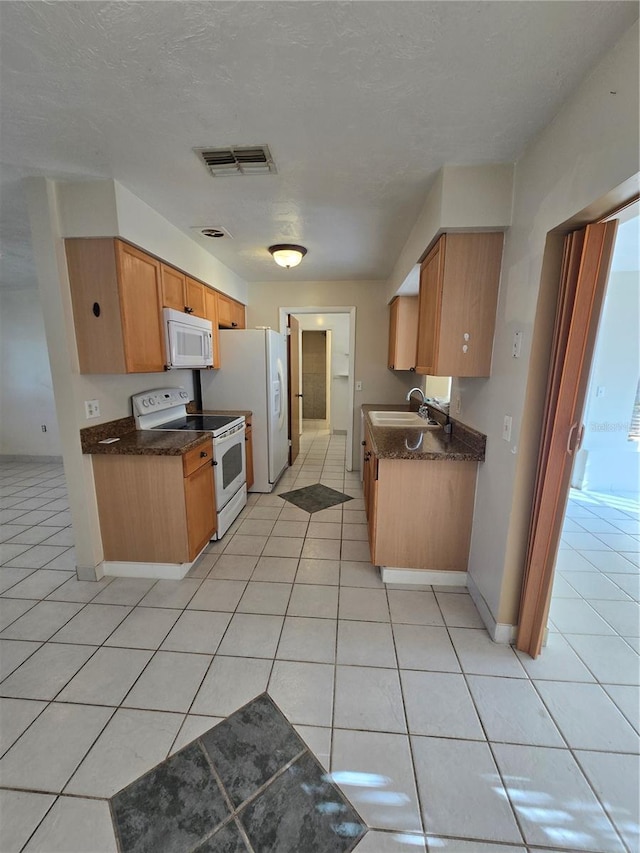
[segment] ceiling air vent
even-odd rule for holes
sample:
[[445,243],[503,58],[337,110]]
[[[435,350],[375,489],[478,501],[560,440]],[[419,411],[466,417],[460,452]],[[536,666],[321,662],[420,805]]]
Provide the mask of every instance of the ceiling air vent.
[[246,147],[232,146],[226,148],[206,149],[195,149],[197,154],[201,157],[211,175],[215,177],[277,173],[267,145]]

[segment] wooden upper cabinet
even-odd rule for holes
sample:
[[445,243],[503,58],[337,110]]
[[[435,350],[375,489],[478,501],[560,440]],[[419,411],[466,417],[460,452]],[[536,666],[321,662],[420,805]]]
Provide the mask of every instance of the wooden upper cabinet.
[[416,355],[416,371],[421,374],[438,375],[435,370],[438,339],[440,329],[439,318],[442,289],[442,264],[444,252],[444,244],[440,239],[421,266],[420,280],[417,342]]
[[220,368],[220,350],[218,320],[218,295],[216,291],[208,287],[204,287],[205,318],[211,321],[212,325],[213,361],[213,368]]
[[491,361],[504,235],[500,233],[474,233],[446,234],[440,237],[421,265],[416,372],[423,374],[460,377],[486,377],[490,375]]
[[206,318],[205,292],[208,288],[201,283],[187,276],[186,279],[186,300],[185,305],[190,309],[190,313],[202,318]]
[[186,304],[186,278],[183,273],[165,264],[161,264],[162,298],[162,302],[163,306],[179,311],[184,311]]
[[65,240],[79,362],[81,373],[115,374],[145,372],[162,372],[165,364],[161,316],[162,302],[160,264],[156,259],[120,240],[111,238],[75,238]]
[[391,302],[390,308],[388,367],[392,370],[409,370],[414,371],[416,366],[416,354],[418,323],[418,296],[398,296]]
[[162,291],[162,302],[163,306],[182,312],[190,313],[206,319],[205,294],[206,287],[202,283],[191,278],[180,271],[166,264],[161,263]]
[[217,293],[218,303],[218,325],[222,328],[244,329],[246,327],[245,318],[245,306],[222,293]]

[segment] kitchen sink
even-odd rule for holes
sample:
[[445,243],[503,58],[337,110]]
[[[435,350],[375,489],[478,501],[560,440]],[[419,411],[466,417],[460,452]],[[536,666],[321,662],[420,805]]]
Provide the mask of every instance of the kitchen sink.
[[369,415],[372,425],[382,427],[395,427],[431,429],[439,429],[441,424],[425,419],[415,412],[401,411],[371,411]]

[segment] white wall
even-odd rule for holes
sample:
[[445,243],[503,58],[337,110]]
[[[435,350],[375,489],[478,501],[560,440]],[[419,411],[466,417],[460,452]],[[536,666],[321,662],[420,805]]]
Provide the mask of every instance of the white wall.
[[416,380],[413,374],[390,371],[387,367],[389,316],[386,281],[331,281],[291,282],[262,282],[249,284],[249,301],[247,307],[247,323],[249,327],[264,325],[279,329],[279,307],[304,306],[355,306],[356,313],[355,379],[363,382],[362,391],[354,393],[353,438],[353,464],[358,467],[360,455],[360,406],[364,403],[387,403],[404,405],[406,392]]
[[[535,467],[539,438],[540,406],[524,410],[528,383],[540,383],[540,376],[529,371],[533,356],[539,360],[541,342],[532,345],[547,234],[639,173],[638,146],[638,28],[635,24],[597,66],[540,136],[530,145],[516,165],[512,227],[507,233],[498,308],[491,379],[454,381],[452,400],[460,393],[462,404],[461,419],[488,435],[486,461],[479,470],[469,569],[472,579],[497,622],[514,623],[517,617],[531,499],[531,469]],[[516,329],[524,333],[521,359],[511,358],[511,343]],[[514,418],[510,443],[501,440],[502,420],[507,413]],[[546,337],[552,317],[542,331]]]
[[349,315],[345,314],[329,313],[325,314],[303,314],[295,315],[300,323],[300,329],[306,331],[331,330],[331,350],[330,415],[331,427],[333,431],[347,432],[348,424],[348,382],[347,378],[349,362]]
[[[37,286],[13,290],[1,289],[0,297],[0,454],[54,456],[61,455],[61,450],[42,311]],[[46,425],[47,431],[42,433],[41,425]]]
[[[110,182],[97,182],[103,186],[89,184],[64,185],[42,178],[30,178],[25,184],[40,297],[42,303],[61,444],[76,544],[76,555],[80,577],[92,578],[103,558],[91,459],[81,453],[79,430],[84,427],[131,415],[130,396],[150,388],[181,385],[193,395],[192,375],[190,371],[174,371],[153,374],[117,375],[83,375],[79,373],[73,318],[63,238],[74,235],[74,229],[82,223],[88,232],[80,236],[106,236],[97,229],[113,227],[113,198],[119,195],[125,198],[127,213],[121,219],[130,218],[130,228],[119,228],[118,235],[128,239],[153,253],[164,257],[196,275],[203,250],[193,241],[176,230],[138,199]],[[147,243],[141,238],[144,233],[161,233],[164,226],[181,254],[164,255],[158,246]],[[85,417],[84,400],[98,399],[101,411],[100,418],[89,421]],[[193,248],[193,264],[189,255],[189,248]],[[122,211],[122,203],[114,212]],[[133,210],[139,219],[136,225]]]
[[482,231],[503,230],[511,224],[513,181],[513,164],[492,164],[480,166],[465,166],[447,165],[440,170],[427,196],[422,210],[396,262],[388,283],[388,302],[398,293],[418,293],[418,278],[415,273],[415,266],[436,236],[446,231]]
[[119,236],[195,277],[241,301],[246,302],[247,286],[244,280],[117,181],[109,180],[62,182],[58,183],[58,194],[63,235],[67,237],[80,237]]
[[614,271],[610,277],[600,325],[587,398],[587,406],[583,420],[585,427],[583,445],[576,463],[581,468],[579,487],[597,491],[637,491],[640,487],[640,442],[627,440],[640,372],[638,345],[640,330],[640,312],[638,271]]

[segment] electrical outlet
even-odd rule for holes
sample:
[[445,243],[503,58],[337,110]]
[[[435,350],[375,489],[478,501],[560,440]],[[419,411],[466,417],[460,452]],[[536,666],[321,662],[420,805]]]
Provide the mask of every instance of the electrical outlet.
[[47,431],[47,427],[44,423],[42,426],[41,424],[41,431],[44,433],[48,432]]
[[358,391],[362,391],[362,381],[359,381],[359,380],[355,382],[355,390]]
[[85,401],[85,408],[86,418],[89,419],[96,418],[100,416],[100,411],[99,402],[97,399]]
[[512,417],[505,414],[503,424],[503,430],[502,437],[505,441],[509,442],[511,438]]
[[597,398],[601,398],[605,396],[606,389],[605,386],[597,386],[596,392],[596,396]]

